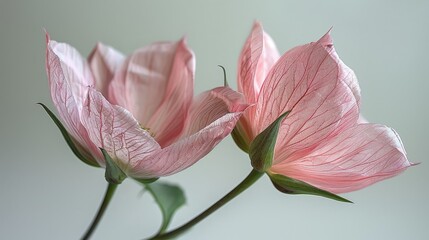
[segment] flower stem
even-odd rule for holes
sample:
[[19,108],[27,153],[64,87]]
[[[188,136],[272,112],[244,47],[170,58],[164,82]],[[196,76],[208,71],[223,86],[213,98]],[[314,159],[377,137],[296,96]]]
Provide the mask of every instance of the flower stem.
[[104,213],[107,208],[114,193],[118,185],[116,184],[109,183],[103,200],[98,210],[98,211],[91,224],[85,233],[82,237],[81,240],[88,240],[96,228]]
[[188,230],[211,214],[231,200],[240,194],[256,182],[256,181],[264,174],[253,169],[249,174],[243,181],[227,194],[203,212],[185,224],[169,232],[161,234],[156,235],[148,240],[156,240],[171,239],[178,236]]

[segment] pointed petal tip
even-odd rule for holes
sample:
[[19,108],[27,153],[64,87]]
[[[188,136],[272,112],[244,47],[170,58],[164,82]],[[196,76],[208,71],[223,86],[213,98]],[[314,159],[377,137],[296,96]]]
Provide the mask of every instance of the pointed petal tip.
[[252,27],[252,32],[256,32],[259,31],[264,32],[263,27],[261,22],[257,20],[255,20]]
[[176,53],[182,51],[184,51],[186,54],[188,58],[188,66],[194,74],[195,68],[195,54],[193,50],[188,46],[187,39],[187,35],[184,35],[177,43]]
[[195,58],[195,55],[192,49],[190,47],[189,49],[188,42],[188,37],[189,36],[185,35],[177,42],[177,47],[178,47],[176,51],[178,51],[180,49],[184,49],[192,55],[192,58]]
[[333,40],[331,36],[331,32],[333,28],[334,27],[330,27],[329,30],[316,42],[318,43],[325,47],[332,47],[333,45]]
[[42,30],[44,31],[45,35],[45,42],[47,45],[50,41],[50,36],[46,28],[43,27]]
[[257,27],[262,28],[262,23],[257,19],[255,19],[253,25],[254,29],[255,28]]
[[105,51],[106,46],[101,42],[99,41],[98,40],[92,50],[88,56],[88,60],[92,59],[97,52],[103,52],[104,49]]
[[185,48],[188,48],[188,38],[187,34],[186,34],[182,36],[178,42],[179,46],[181,46]]
[[105,46],[102,42],[98,41],[97,40],[95,47],[97,49],[103,48]]

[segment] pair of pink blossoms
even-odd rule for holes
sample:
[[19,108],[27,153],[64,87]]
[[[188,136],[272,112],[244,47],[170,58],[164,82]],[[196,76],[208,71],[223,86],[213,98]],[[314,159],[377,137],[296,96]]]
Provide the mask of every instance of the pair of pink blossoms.
[[242,147],[245,151],[254,138],[285,112],[290,111],[280,125],[272,166],[266,170],[269,174],[279,174],[300,180],[325,190],[337,193],[353,191],[398,174],[411,165],[398,135],[392,129],[382,125],[359,122],[360,89],[353,71],[341,61],[335,51],[329,32],[316,42],[296,47],[280,56],[273,41],[256,22],[240,54],[238,69],[238,93],[227,87],[219,87],[193,97],[193,87],[195,64],[194,54],[186,45],[185,41],[156,43],[136,51],[127,58],[114,49],[102,44],[97,45],[86,61],[72,46],[47,39],[46,67],[53,101],[68,132],[79,150],[90,163],[104,167],[106,163],[100,148],[104,149],[123,172],[130,177],[138,179],[148,179],[174,174],[190,166],[203,157],[236,127],[236,131],[244,142]]

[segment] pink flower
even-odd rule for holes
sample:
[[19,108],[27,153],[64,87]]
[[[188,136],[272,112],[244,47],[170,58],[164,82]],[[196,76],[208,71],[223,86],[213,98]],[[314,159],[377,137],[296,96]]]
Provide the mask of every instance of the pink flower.
[[303,181],[319,188],[335,193],[340,193],[357,190],[384,179],[397,175],[411,165],[406,156],[405,150],[397,133],[392,129],[380,124],[358,123],[359,115],[360,91],[355,74],[339,58],[334,48],[329,32],[316,42],[293,48],[280,57],[273,41],[259,23],[255,23],[251,33],[244,46],[239,59],[238,74],[238,88],[244,95],[249,104],[253,104],[240,119],[236,129],[248,147],[252,140],[283,113],[291,111],[283,121],[280,127],[274,152],[273,164],[267,172],[271,174],[279,174]]
[[88,157],[88,161],[104,167],[106,162],[99,148],[104,149],[124,173],[133,178],[146,179],[174,174],[190,166],[208,153],[225,137],[230,133],[247,105],[243,103],[242,95],[226,87],[219,87],[193,98],[193,88],[195,61],[193,52],[187,47],[185,41],[156,43],[136,51],[127,58],[114,49],[99,43],[86,60],[70,45],[53,41],[47,37],[46,67],[53,101],[65,127],[82,153]]

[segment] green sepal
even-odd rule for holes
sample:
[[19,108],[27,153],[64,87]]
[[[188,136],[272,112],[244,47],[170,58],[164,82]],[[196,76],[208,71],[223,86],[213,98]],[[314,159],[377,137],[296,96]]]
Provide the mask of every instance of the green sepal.
[[106,181],[112,184],[120,184],[124,181],[123,180],[127,178],[127,176],[119,167],[113,160],[110,156],[104,149],[100,148],[101,151],[105,159],[106,165],[105,177]]
[[182,206],[186,203],[186,198],[183,190],[177,185],[162,182],[154,182],[150,184],[144,184],[146,189],[149,191],[158,205],[162,213],[162,224],[157,234],[158,235],[164,233],[167,229],[176,211]]
[[160,178],[156,178],[142,179],[138,179],[134,178],[134,180],[138,181],[139,183],[146,184],[150,184],[158,180]]
[[280,116],[263,131],[258,135],[255,138],[250,145],[249,154],[253,168],[258,171],[264,172],[272,166],[273,159],[274,155],[274,150],[276,143],[277,138],[279,129],[282,121],[291,111],[287,111]]
[[243,136],[242,131],[238,130],[240,129],[239,122],[234,128],[232,132],[231,131],[231,135],[234,141],[238,147],[242,150],[247,153],[249,152],[249,145]]
[[229,85],[227,81],[226,70],[222,65],[217,65],[223,70],[224,78],[224,87],[229,87]]
[[281,192],[288,194],[304,194],[315,195],[343,202],[353,203],[352,202],[344,198],[330,192],[321,189],[302,181],[278,174],[268,174],[272,182],[277,189]]
[[74,153],[76,157],[86,164],[96,167],[100,167],[99,165],[93,157],[87,152],[85,150],[67,131],[61,122],[49,108],[42,103],[36,103],[38,104],[44,108],[44,109],[59,129],[64,139],[73,153]]

